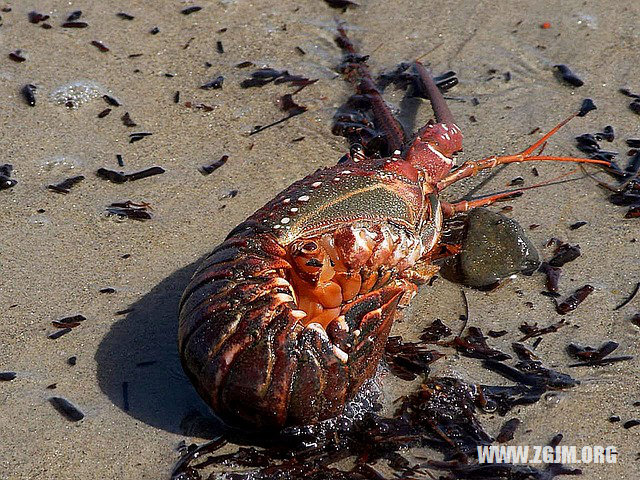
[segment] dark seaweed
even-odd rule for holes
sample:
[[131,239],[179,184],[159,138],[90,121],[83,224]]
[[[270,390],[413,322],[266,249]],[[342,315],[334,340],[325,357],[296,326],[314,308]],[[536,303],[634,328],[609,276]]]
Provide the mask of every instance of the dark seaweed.
[[450,341],[443,344],[454,348],[463,355],[468,357],[482,359],[506,360],[511,358],[511,356],[489,346],[486,341],[488,337],[485,337],[480,329],[476,327],[469,327],[468,332],[464,337],[457,336]]
[[128,174],[111,170],[105,168],[101,168],[96,171],[96,175],[101,178],[105,179],[114,183],[123,183],[129,181],[134,181],[156,175],[165,173],[165,170],[161,167],[155,166],[140,171]]
[[580,246],[578,245],[571,245],[567,243],[563,243],[556,247],[554,253],[554,257],[551,258],[548,263],[552,267],[561,267],[577,258],[581,255]]
[[99,293],[104,293],[111,294],[116,293],[116,289],[115,289],[111,287],[106,287],[99,290]]
[[425,328],[420,335],[420,340],[424,342],[430,343],[434,343],[452,334],[452,330],[439,319],[437,319],[432,322],[430,326]]
[[156,26],[152,28],[149,33],[153,35],[155,35],[159,33],[160,31],[159,27]]
[[640,148],[640,139],[635,139],[631,138],[633,139],[627,139],[626,142],[629,147],[636,148]]
[[124,166],[123,156],[120,154],[116,154],[116,159],[119,166],[122,167]]
[[30,11],[28,15],[28,19],[30,23],[35,24],[48,20],[51,17],[48,15],[42,14],[38,12],[34,11]]
[[62,397],[50,397],[49,401],[54,408],[63,416],[70,421],[76,422],[82,420],[85,416],[83,412],[81,411],[74,405],[68,400]]
[[78,20],[82,15],[83,12],[79,10],[75,11],[74,11],[67,17],[67,21],[70,22]]
[[530,338],[556,332],[562,327],[566,325],[566,321],[562,320],[558,322],[542,328],[538,327],[537,323],[531,324],[524,322],[519,328],[520,331],[525,334],[525,335],[518,340],[521,342]]
[[236,67],[237,68],[241,69],[243,68],[247,68],[251,66],[255,66],[255,64],[253,62],[249,61],[244,61],[242,62],[237,64]]
[[107,116],[112,110],[111,108],[107,108],[103,110],[96,116],[99,118],[103,118]]
[[132,119],[129,113],[130,112],[126,112],[122,115],[121,119],[123,124],[124,125],[128,127],[134,127],[138,125],[132,120]]
[[83,321],[87,320],[85,316],[79,314],[73,316],[65,317],[61,319],[52,321],[52,326],[59,328],[74,328],[80,325]]
[[129,135],[130,139],[129,143],[133,143],[141,140],[148,136],[152,135],[152,133],[148,132],[136,132],[138,133],[133,133]]
[[91,45],[95,46],[97,48],[102,52],[107,52],[111,50],[105,45],[101,42],[96,40],[92,40],[94,41],[91,41]]
[[176,104],[178,104],[180,100],[180,91],[176,91],[174,94],[173,98],[173,102]]
[[[592,99],[587,98],[582,101],[581,107],[577,115],[579,117],[584,117],[590,112],[597,109],[597,108],[595,104]],[[580,85],[574,85],[576,86],[580,86],[584,83],[580,80]]]
[[636,419],[634,419],[628,421],[623,424],[623,428],[627,429],[640,425],[640,420]]
[[403,380],[412,381],[419,375],[427,375],[430,371],[429,365],[443,356],[439,352],[426,348],[426,342],[403,342],[401,336],[393,336],[388,338],[385,350],[384,357],[392,373]]
[[347,8],[352,7],[357,7],[360,5],[359,4],[350,0],[325,0],[325,1],[329,6],[333,8],[346,10]]
[[581,361],[571,365],[569,367],[592,366],[601,366],[628,360],[632,359],[632,356],[609,357],[610,354],[617,349],[619,345],[617,342],[607,341],[597,348],[598,349],[588,346],[584,347],[580,345],[571,343],[566,347],[567,353],[571,356]]
[[501,427],[500,431],[495,439],[499,443],[505,443],[513,439],[515,435],[515,432],[521,423],[521,421],[517,418],[512,418],[504,423]]
[[2,164],[0,167],[0,190],[4,190],[9,189],[13,187],[17,184],[17,180],[10,178],[14,167],[10,164]]
[[218,53],[223,54],[224,52],[224,50],[223,45],[221,41],[217,41],[216,44],[216,48]]
[[77,358],[76,356],[72,356],[67,359],[67,363],[71,366],[75,366],[77,363]]
[[574,223],[569,226],[570,230],[576,230],[587,224],[587,222],[585,221],[579,221]]
[[556,310],[560,315],[564,315],[576,309],[578,305],[584,301],[594,290],[592,286],[587,284],[576,291],[562,302],[557,305]]
[[216,161],[209,165],[204,165],[197,170],[203,175],[208,175],[214,172],[219,168],[225,164],[229,159],[229,155],[223,155],[220,159]]
[[109,95],[103,95],[103,97],[102,97],[109,105],[117,107],[122,105],[121,104],[116,98],[115,98]]
[[553,67],[556,68],[559,74],[560,79],[569,84],[575,87],[579,87],[584,85],[584,81],[579,78],[576,74],[574,74],[568,66],[562,64],[558,64]]
[[85,177],[81,175],[78,176],[70,177],[57,184],[51,184],[47,186],[47,188],[57,193],[65,194],[69,193],[71,188],[78,183],[85,179]]
[[15,50],[15,51],[8,54],[8,57],[12,60],[18,63],[24,62],[27,58],[22,54],[22,50]]
[[10,381],[14,380],[17,376],[16,372],[6,371],[2,371],[4,372],[0,372],[0,381]]
[[50,339],[57,339],[64,335],[65,335],[72,331],[72,328],[64,328],[59,330],[48,335],[49,340]]
[[223,85],[224,79],[225,78],[221,75],[220,75],[208,82],[200,86],[201,89],[209,90],[210,89],[221,89]]
[[185,8],[179,12],[184,15],[189,15],[191,14],[199,11],[202,10],[202,7],[198,6],[193,6]]
[[126,201],[124,202],[116,202],[107,207],[108,215],[115,215],[141,221],[147,220],[152,218],[151,213],[148,211],[150,208],[149,204],[143,203],[137,203],[130,201]]
[[29,106],[35,106],[36,104],[36,100],[35,93],[37,89],[36,85],[30,84],[26,84],[21,90],[21,92]]
[[127,20],[132,20],[135,18],[134,16],[124,12],[120,12],[115,15],[122,19]]
[[545,273],[546,277],[546,287],[549,292],[557,293],[559,286],[559,279],[562,272],[561,268],[552,266],[546,262],[542,262],[542,263],[539,269],[541,272]]
[[64,28],[85,28],[89,25],[85,22],[73,21],[69,21],[62,24],[63,29]]

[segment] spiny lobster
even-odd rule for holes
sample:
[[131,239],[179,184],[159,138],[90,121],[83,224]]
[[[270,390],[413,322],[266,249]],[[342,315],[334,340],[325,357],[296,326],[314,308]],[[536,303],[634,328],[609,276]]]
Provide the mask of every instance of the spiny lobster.
[[[438,198],[441,191],[457,181],[502,164],[530,161],[561,161],[607,165],[606,161],[534,154],[560,128],[576,115],[569,117],[520,154],[468,161],[454,169],[454,155],[462,149],[462,134],[436,84],[420,61],[413,64],[417,83],[431,103],[436,118],[420,129],[413,139],[407,142],[402,129],[385,103],[362,57],[351,65],[359,78],[358,91],[368,97],[393,153],[386,158],[367,157],[362,147],[354,145],[344,161],[333,167],[321,169],[288,187],[237,227],[200,265],[182,296],[179,323],[179,349],[183,366],[201,396],[223,420],[230,424],[266,428],[312,423],[341,414],[345,403],[354,397],[365,380],[375,373],[396,313],[416,294],[417,288],[439,270],[432,262],[438,254],[443,218],[503,199],[508,194],[498,194],[471,201],[448,203]],[[355,59],[357,52],[341,27],[337,43]]]

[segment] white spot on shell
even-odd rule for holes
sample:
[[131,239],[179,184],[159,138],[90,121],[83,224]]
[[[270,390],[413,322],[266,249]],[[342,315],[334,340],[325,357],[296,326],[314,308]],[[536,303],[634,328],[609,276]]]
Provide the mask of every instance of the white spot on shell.
[[317,188],[321,186],[323,182],[317,181],[315,182],[311,185],[313,188]]
[[333,351],[336,356],[343,363],[347,363],[348,359],[349,359],[348,354],[337,346],[333,344]]
[[299,208],[295,207],[292,207],[290,210],[290,212],[295,213],[299,211]]
[[345,170],[340,173],[342,174],[349,174],[353,173],[349,170]]
[[336,177],[332,180],[335,182],[339,182],[340,180],[340,178],[338,177]]
[[290,222],[290,218],[286,217],[285,217],[281,219],[281,223],[284,224],[286,224]]
[[290,203],[291,199],[292,198],[286,198],[282,201],[285,205],[286,204]]
[[303,195],[303,196],[298,197],[298,201],[305,202],[309,200],[311,198],[307,195]]
[[401,153],[401,151],[399,150],[395,150],[393,153],[393,155],[400,155]]

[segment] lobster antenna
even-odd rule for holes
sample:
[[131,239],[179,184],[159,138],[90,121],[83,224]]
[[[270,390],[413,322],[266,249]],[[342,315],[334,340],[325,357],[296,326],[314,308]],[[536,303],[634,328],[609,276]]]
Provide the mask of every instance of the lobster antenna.
[[430,100],[435,116],[437,122],[451,124],[455,123],[454,118],[442,94],[435,83],[432,77],[420,61],[416,61],[414,64],[420,83],[426,97]]
[[437,189],[441,190],[462,179],[476,175],[480,170],[490,169],[503,164],[527,162],[532,161],[546,161],[569,162],[599,165],[610,166],[610,162],[602,160],[572,157],[539,155],[532,155],[537,148],[545,144],[549,138],[572,119],[578,115],[578,113],[574,113],[553,128],[541,138],[532,145],[518,154],[503,156],[493,156],[477,161],[469,161],[465,162],[458,168],[440,180],[437,184]]

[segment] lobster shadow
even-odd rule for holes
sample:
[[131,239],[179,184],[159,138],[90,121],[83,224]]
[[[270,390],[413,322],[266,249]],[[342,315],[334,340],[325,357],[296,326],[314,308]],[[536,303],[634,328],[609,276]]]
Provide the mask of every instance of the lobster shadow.
[[213,415],[199,396],[182,370],[177,348],[178,306],[181,295],[200,261],[197,261],[175,272],[161,282],[139,300],[130,306],[132,311],[113,325],[100,344],[94,357],[97,364],[97,377],[100,388],[116,406],[138,420],[156,428],[182,435],[212,438],[220,434],[224,427]]

